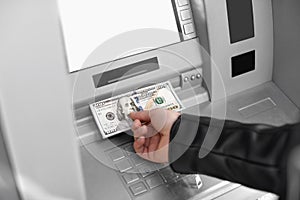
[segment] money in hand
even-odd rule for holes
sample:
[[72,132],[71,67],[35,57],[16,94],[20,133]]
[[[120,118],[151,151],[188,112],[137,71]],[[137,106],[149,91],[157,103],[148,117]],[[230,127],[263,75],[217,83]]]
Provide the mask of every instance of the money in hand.
[[145,110],[150,110],[160,108],[177,111],[180,111],[184,108],[180,100],[177,96],[170,82],[162,83],[150,86],[133,91],[114,97],[96,102],[90,105],[91,110],[97,125],[103,138],[107,138],[114,135],[130,130],[132,121],[129,117],[129,113],[133,112]]

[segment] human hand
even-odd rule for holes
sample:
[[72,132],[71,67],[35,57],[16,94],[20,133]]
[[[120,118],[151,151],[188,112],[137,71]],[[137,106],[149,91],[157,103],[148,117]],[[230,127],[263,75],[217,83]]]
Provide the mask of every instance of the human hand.
[[135,140],[133,147],[138,155],[143,158],[150,161],[158,163],[167,163],[169,159],[168,158],[169,145],[170,137],[170,133],[173,123],[176,121],[180,114],[176,112],[162,109],[157,109],[149,111],[134,112],[129,115],[134,121],[132,126],[132,130],[134,134]]

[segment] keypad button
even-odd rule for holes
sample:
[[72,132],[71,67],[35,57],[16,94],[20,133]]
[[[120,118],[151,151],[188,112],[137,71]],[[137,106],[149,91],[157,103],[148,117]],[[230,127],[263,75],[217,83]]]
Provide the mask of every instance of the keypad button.
[[109,156],[113,161],[117,161],[125,157],[123,151],[121,150],[116,150],[111,152],[110,151]]
[[143,177],[149,176],[150,175],[154,173],[155,171],[154,166],[153,166],[149,164],[142,164],[144,165],[140,166],[138,170],[139,170],[139,172],[142,176]]
[[123,177],[126,183],[129,184],[130,184],[138,180],[139,180],[139,178],[137,174],[133,173],[126,173],[128,174],[124,174]]
[[138,166],[144,163],[145,161],[145,160],[141,158],[137,155],[133,155],[130,157],[135,166]]
[[191,13],[189,9],[185,9],[187,10],[183,10],[180,12],[181,20],[185,21],[186,20],[191,19]]
[[164,183],[163,179],[158,175],[160,174],[156,174],[146,179],[146,182],[150,189],[152,189],[161,185]]
[[184,33],[187,35],[193,33],[194,33],[194,28],[193,23],[190,23],[183,25]]
[[136,196],[143,193],[147,191],[147,189],[144,183],[140,182],[135,184],[131,186],[130,185],[130,189],[134,196]]
[[130,155],[135,154],[134,150],[132,145],[129,145],[124,148],[124,149],[126,153],[126,154],[130,156]]
[[160,174],[162,175],[164,181],[168,183],[174,182],[180,178],[180,176],[172,171],[171,169],[167,168],[165,170],[164,168],[161,172],[160,170]]
[[131,164],[130,164],[129,160],[125,159],[123,159],[115,164],[117,168],[120,172],[124,172],[132,168]]
[[202,186],[202,182],[201,178],[199,174],[192,174],[188,175],[182,176],[183,181],[189,185],[189,187],[197,189],[200,189]]
[[183,6],[188,5],[188,0],[178,0],[178,4],[180,7]]

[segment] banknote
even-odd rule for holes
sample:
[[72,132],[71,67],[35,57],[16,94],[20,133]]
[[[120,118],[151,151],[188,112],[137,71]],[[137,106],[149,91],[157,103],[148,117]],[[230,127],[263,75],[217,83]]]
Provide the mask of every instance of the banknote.
[[144,110],[150,110],[160,108],[171,110],[180,111],[184,108],[180,100],[176,94],[170,82],[164,82],[157,84],[153,85],[142,88],[120,95],[96,102],[90,105],[91,110],[97,125],[103,138],[107,138],[114,135],[130,130],[132,124],[132,120],[128,117],[130,113]]
[[137,108],[139,110],[150,110],[158,108],[162,108],[170,110],[180,111],[183,107],[183,106],[180,101],[169,82],[164,82],[166,83],[158,84],[156,85],[139,91],[135,94],[130,97]]

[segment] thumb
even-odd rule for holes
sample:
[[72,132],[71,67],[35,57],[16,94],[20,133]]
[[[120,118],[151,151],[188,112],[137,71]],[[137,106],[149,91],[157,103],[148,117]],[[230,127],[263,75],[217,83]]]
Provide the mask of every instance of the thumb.
[[132,120],[136,120],[137,119],[144,122],[149,122],[151,121],[150,116],[150,112],[146,110],[147,111],[134,112],[130,113],[130,116]]

